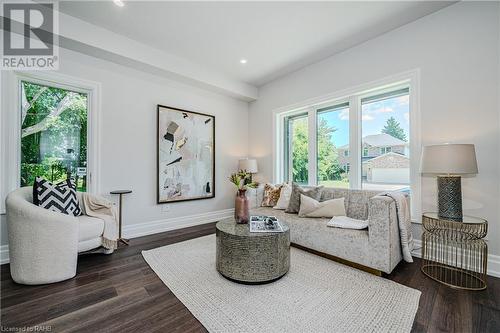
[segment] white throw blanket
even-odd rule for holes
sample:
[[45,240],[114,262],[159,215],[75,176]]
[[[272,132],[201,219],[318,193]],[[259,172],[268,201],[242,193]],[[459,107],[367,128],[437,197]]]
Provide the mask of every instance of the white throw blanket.
[[118,232],[118,220],[116,210],[112,203],[108,200],[102,197],[83,193],[82,196],[83,205],[87,216],[98,218],[104,221],[104,229],[102,239],[103,247],[110,250],[113,250],[117,248]]
[[358,230],[365,229],[368,227],[368,221],[366,220],[359,220],[355,219],[345,216],[333,216],[331,220],[327,223],[327,226],[332,227],[347,229],[354,229]]
[[411,222],[411,218],[410,207],[408,198],[406,193],[401,192],[392,191],[380,193],[379,195],[391,197],[395,202],[400,236],[403,259],[407,262],[413,262],[411,252],[414,247],[414,241],[412,233]]

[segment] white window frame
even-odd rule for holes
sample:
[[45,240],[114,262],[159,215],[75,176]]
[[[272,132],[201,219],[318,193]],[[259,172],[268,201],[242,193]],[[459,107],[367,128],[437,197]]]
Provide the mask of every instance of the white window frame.
[[410,186],[412,193],[412,220],[421,224],[421,177],[419,170],[421,148],[420,101],[420,70],[417,69],[353,87],[334,93],[314,98],[289,106],[279,108],[273,111],[273,183],[283,182],[286,178],[283,172],[283,164],[285,160],[283,145],[284,139],[284,117],[303,112],[308,112],[309,152],[308,166],[309,174],[309,185],[317,185],[316,139],[317,133],[316,128],[317,122],[316,118],[318,109],[349,102],[349,154],[348,161],[350,165],[349,182],[350,189],[361,189],[361,181],[362,155],[363,149],[361,142],[361,99],[365,97],[394,90],[404,87],[409,87],[410,93],[409,99],[410,115]]
[[85,80],[57,73],[47,72],[31,72],[3,71],[1,79],[1,92],[3,97],[1,103],[2,109],[0,115],[1,122],[0,133],[2,140],[0,147],[0,155],[2,159],[0,166],[1,203],[0,210],[1,215],[5,213],[5,198],[8,193],[20,187],[21,137],[21,114],[20,109],[21,93],[21,81],[27,81],[87,94],[87,170],[88,174],[87,187],[87,192],[96,194],[100,193],[100,131],[101,87],[100,83]]

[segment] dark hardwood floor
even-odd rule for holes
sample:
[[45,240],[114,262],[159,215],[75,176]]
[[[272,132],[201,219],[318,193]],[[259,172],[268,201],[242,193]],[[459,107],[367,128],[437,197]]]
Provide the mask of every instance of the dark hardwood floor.
[[[13,327],[27,327],[38,326],[39,330],[49,328],[53,332],[207,332],[200,323],[160,280],[143,259],[141,251],[210,234],[215,232],[215,224],[208,224],[134,239],[131,239],[129,247],[122,247],[112,255],[87,255],[79,257],[77,277],[55,284],[36,286],[25,286],[16,284],[11,280],[8,265],[1,265],[1,318],[2,332]],[[401,263],[388,278],[397,282],[422,291],[419,307],[413,327],[413,332],[500,332],[500,279],[489,277],[487,290],[479,292],[458,291],[439,284],[424,276],[419,269],[420,263],[418,258],[414,264]]]

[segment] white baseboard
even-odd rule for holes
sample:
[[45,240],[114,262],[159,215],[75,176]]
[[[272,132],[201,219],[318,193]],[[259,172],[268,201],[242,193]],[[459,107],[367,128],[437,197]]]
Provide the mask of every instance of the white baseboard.
[[[202,224],[209,223],[233,216],[234,212],[234,209],[227,209],[223,210],[199,214],[166,219],[147,222],[124,226],[123,231],[124,237],[129,238],[135,238],[152,234],[174,230]],[[491,254],[488,254],[488,275],[496,277],[500,277],[500,256]],[[2,245],[0,248],[0,264],[5,264],[9,262],[9,249],[8,245]],[[415,249],[412,253],[413,256],[420,258],[421,256],[421,240],[414,240]]]
[[234,209],[227,209],[223,210],[199,214],[165,219],[123,226],[123,236],[126,238],[134,238],[153,234],[202,224],[209,223],[233,216],[234,212]]
[[[226,209],[223,210],[199,214],[165,219],[130,225],[125,225],[123,229],[123,236],[126,238],[134,238],[177,229],[214,222],[226,218],[233,216],[234,212],[234,209]],[[8,245],[0,246],[0,264],[5,264],[9,262],[9,249]]]
[[[500,256],[490,254],[488,255],[487,266],[487,274],[491,276],[498,277],[500,277]],[[416,250],[412,251],[412,255],[416,257],[421,258],[421,250],[422,244],[421,240],[414,240],[414,245],[415,249]]]
[[7,245],[3,245],[1,246],[0,247],[0,264],[4,264],[9,262],[9,246]]

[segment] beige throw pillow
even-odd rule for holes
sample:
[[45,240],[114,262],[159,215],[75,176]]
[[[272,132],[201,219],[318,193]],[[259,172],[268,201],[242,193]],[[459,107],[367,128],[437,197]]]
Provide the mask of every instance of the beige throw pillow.
[[299,217],[321,217],[330,218],[334,216],[345,216],[346,214],[344,202],[344,198],[333,199],[321,202],[307,196],[301,194],[300,201],[300,206]]
[[284,183],[281,189],[280,195],[278,200],[276,204],[273,208],[279,210],[286,210],[289,204],[292,191],[292,185],[288,183]]

